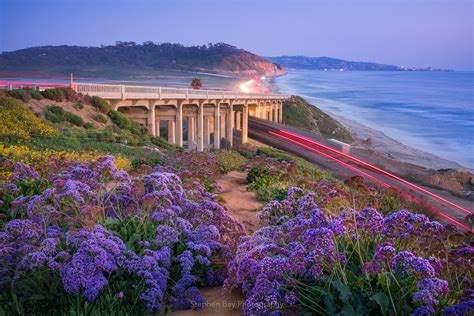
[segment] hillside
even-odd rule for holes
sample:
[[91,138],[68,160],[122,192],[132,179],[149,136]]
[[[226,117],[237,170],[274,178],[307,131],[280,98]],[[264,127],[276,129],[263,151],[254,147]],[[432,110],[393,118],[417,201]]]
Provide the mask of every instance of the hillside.
[[362,71],[440,71],[440,69],[428,68],[411,68],[393,65],[381,64],[370,62],[361,62],[349,61],[335,58],[325,57],[292,56],[276,56],[274,57],[265,57],[265,58],[286,68],[313,70],[337,70]]
[[290,100],[286,101],[283,106],[283,123],[305,130],[319,134],[329,138],[334,138],[349,143],[353,142],[353,138],[348,130],[338,122],[322,111],[318,108],[310,104],[305,100],[298,96],[292,96]]
[[160,74],[167,72],[209,72],[217,74],[242,75],[256,75],[275,76],[284,74],[284,70],[278,65],[272,63],[259,56],[227,44],[222,43],[188,47],[178,44],[167,43],[157,44],[150,42],[139,44],[132,42],[117,42],[116,45],[96,47],[64,46],[45,46],[28,48],[0,54],[0,68],[4,71],[37,71],[62,74],[72,72],[78,75],[104,75],[104,71],[108,74],[124,76],[132,76],[145,73],[149,75]]

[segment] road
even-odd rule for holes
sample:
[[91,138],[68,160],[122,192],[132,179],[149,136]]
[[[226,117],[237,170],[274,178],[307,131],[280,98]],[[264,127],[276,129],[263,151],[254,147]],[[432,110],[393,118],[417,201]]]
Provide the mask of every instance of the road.
[[449,222],[464,230],[472,232],[472,227],[467,226],[464,219],[469,214],[473,213],[472,203],[411,182],[377,167],[373,157],[366,152],[351,149],[350,155],[342,152],[342,146],[318,135],[281,124],[271,122],[253,117],[249,117],[249,137],[271,146],[294,154],[331,171],[336,177],[344,179],[355,175],[359,175],[381,187],[394,189],[403,194],[406,198],[421,204],[437,215],[445,222]]

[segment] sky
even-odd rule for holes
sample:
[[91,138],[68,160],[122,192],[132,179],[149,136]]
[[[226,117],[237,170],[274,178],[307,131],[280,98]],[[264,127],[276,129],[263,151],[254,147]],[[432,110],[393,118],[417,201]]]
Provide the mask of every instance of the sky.
[[69,45],[92,46],[113,44],[117,41],[133,41],[140,43],[147,41],[180,43],[186,45],[199,45],[220,42],[228,43],[263,56],[291,55],[326,56],[356,61],[368,61],[414,67],[432,67],[459,70],[474,70],[474,1],[470,0],[264,0],[79,0],[0,0],[0,51],[10,51],[33,46],[52,45]]

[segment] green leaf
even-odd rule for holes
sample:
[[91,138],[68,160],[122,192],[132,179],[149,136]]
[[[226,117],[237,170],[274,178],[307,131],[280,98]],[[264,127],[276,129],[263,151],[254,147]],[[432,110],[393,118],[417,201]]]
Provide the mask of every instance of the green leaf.
[[387,314],[389,306],[389,300],[388,296],[384,293],[382,292],[378,292],[370,297],[371,302],[372,301],[375,301],[380,307],[383,315],[385,316]]
[[325,310],[327,315],[335,315],[336,311],[336,307],[335,306],[332,298],[330,293],[324,297],[324,302]]
[[350,304],[351,292],[348,287],[344,284],[338,279],[334,279],[332,283],[339,293],[339,297],[343,304]]
[[112,226],[114,225],[119,224],[120,221],[118,219],[111,217],[107,217],[104,222],[104,225],[107,226]]

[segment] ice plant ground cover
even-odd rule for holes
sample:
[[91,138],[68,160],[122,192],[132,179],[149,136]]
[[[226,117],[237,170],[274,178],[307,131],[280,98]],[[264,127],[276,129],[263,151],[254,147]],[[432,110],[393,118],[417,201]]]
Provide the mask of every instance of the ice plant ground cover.
[[113,156],[108,156],[93,162],[70,162],[57,166],[56,172],[41,176],[32,167],[3,159],[2,164],[11,169],[1,182],[0,203],[9,207],[2,207],[2,230],[0,237],[1,311],[8,314],[80,313],[129,314],[160,313],[175,309],[189,308],[194,304],[204,302],[198,287],[222,284],[226,274],[226,263],[232,258],[238,238],[244,231],[240,223],[234,221],[203,187],[197,183],[189,192],[185,190],[179,177],[173,173],[157,172],[131,180],[129,173],[115,169]]
[[311,314],[330,315],[340,314],[347,315],[432,315],[436,314],[451,315],[472,315],[474,311],[474,290],[472,282],[474,249],[469,242],[469,237],[458,232],[454,228],[429,220],[426,216],[402,210],[385,217],[372,207],[359,210],[347,209],[338,214],[329,214],[321,210],[321,200],[316,193],[298,188],[291,188],[286,199],[269,203],[258,215],[268,224],[251,235],[242,238],[234,259],[230,262],[225,287],[228,291],[234,287],[240,287],[247,297],[243,312],[248,315],[278,315],[290,308],[302,308]]

